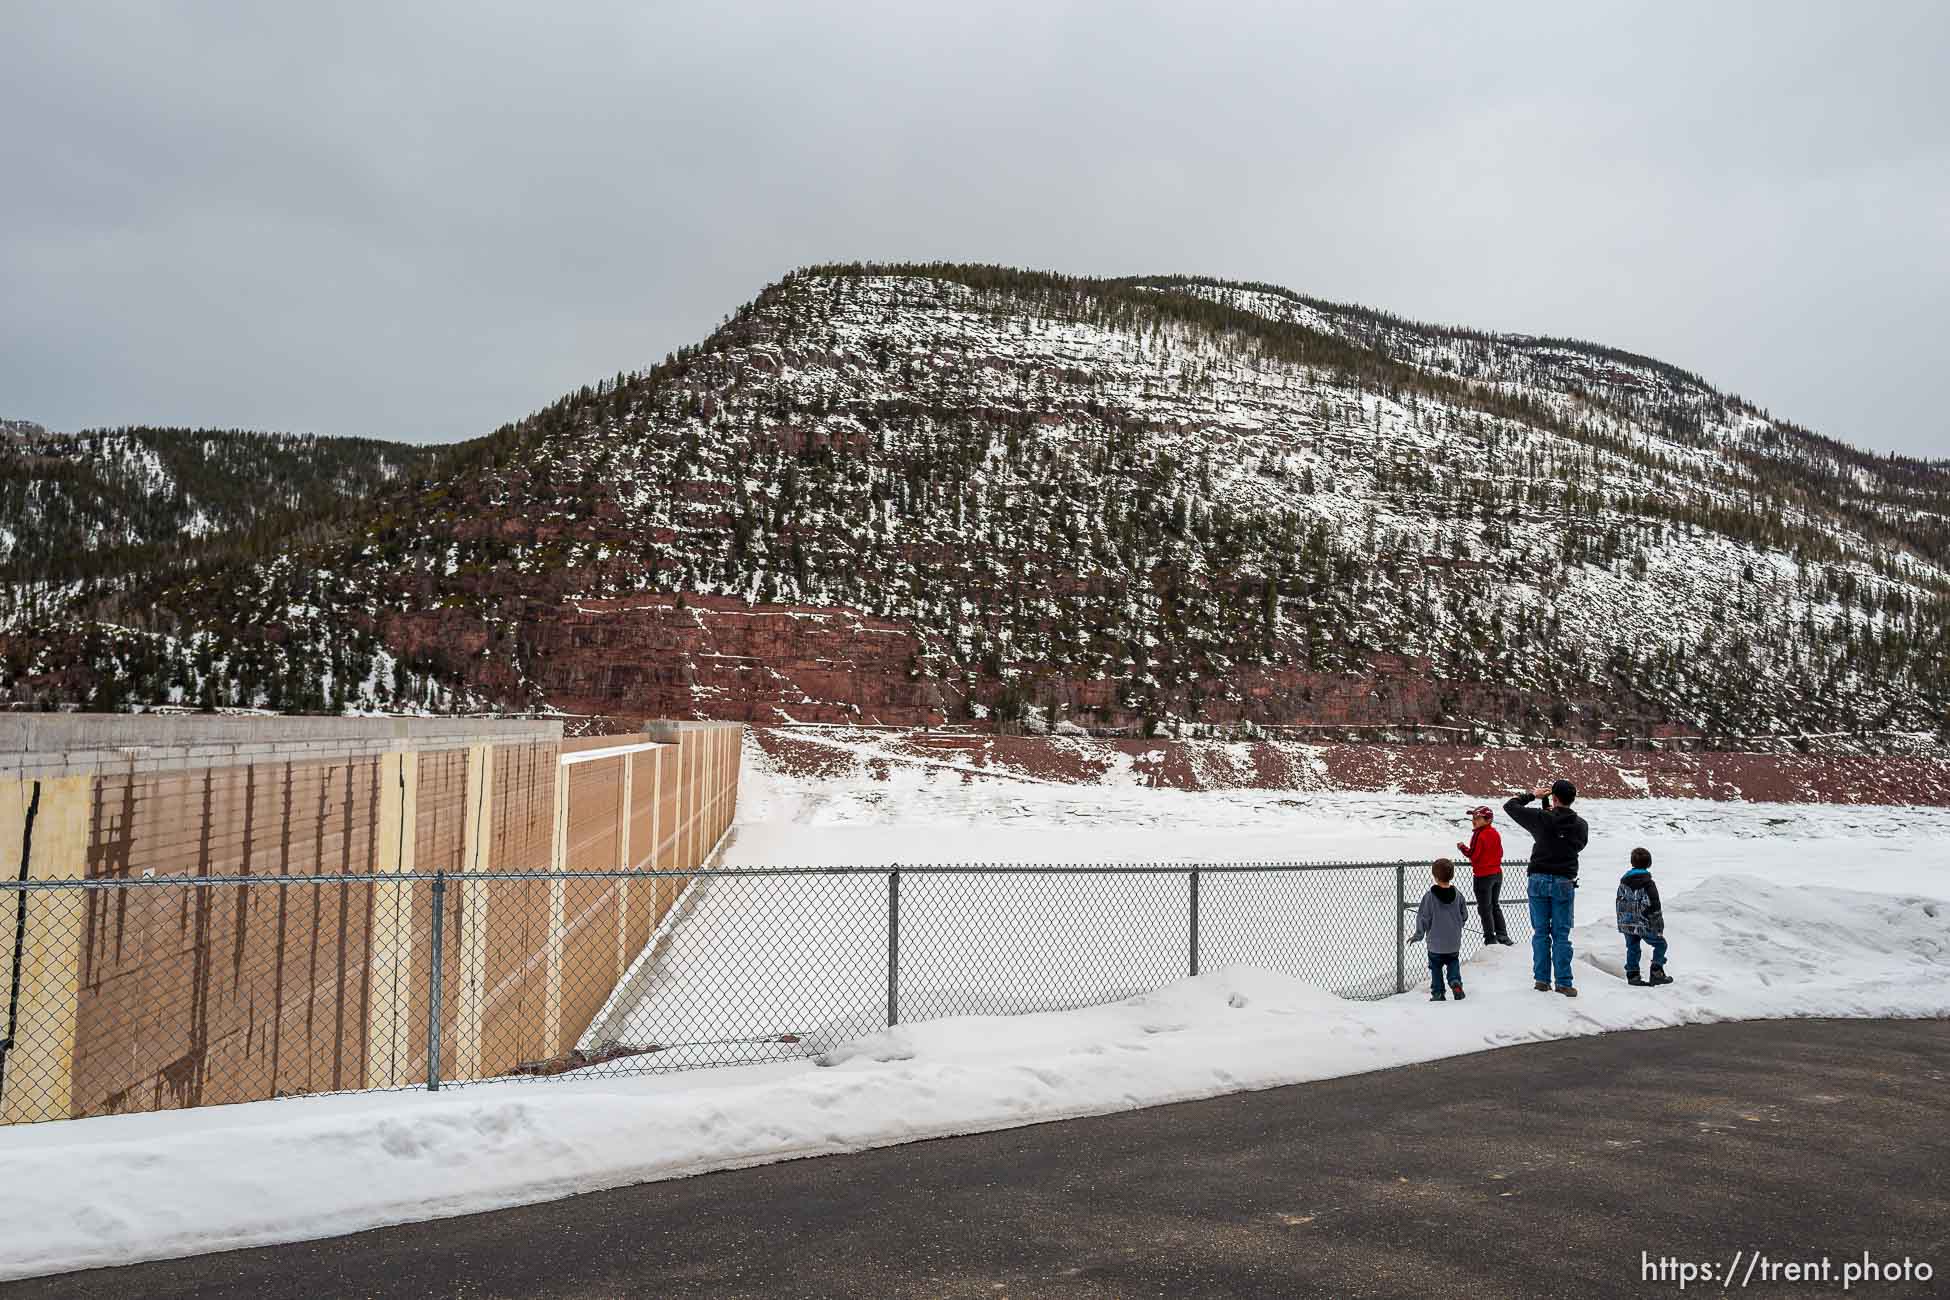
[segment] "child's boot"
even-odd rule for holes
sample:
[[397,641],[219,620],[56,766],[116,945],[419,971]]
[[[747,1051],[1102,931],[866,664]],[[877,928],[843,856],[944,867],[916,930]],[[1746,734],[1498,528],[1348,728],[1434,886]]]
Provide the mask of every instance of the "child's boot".
[[1440,1002],[1446,1000],[1446,995],[1440,991],[1436,991],[1431,994],[1430,1001]]
[[1450,987],[1454,997],[1457,1001],[1464,1000],[1465,996],[1464,987],[1460,984],[1455,984]]
[[1671,977],[1667,975],[1662,966],[1655,966],[1651,968],[1649,984],[1654,986],[1674,983]]
[[1647,982],[1638,971],[1633,970],[1626,973],[1626,978],[1628,985],[1642,987],[1648,986]]

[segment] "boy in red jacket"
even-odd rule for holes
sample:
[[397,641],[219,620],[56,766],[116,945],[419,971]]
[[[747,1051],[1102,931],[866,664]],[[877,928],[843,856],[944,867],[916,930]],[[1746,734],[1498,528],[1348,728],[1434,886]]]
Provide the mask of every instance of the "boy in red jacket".
[[1458,842],[1457,849],[1467,856],[1472,866],[1474,891],[1483,942],[1513,945],[1513,941],[1508,935],[1499,899],[1503,880],[1501,865],[1502,849],[1500,834],[1493,826],[1493,811],[1487,806],[1478,806],[1468,812],[1473,829],[1468,843]]

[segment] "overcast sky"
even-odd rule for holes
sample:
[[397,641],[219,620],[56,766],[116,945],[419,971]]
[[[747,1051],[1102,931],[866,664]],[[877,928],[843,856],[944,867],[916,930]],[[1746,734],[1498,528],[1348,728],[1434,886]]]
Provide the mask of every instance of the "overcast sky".
[[824,260],[960,259],[1102,274],[1185,272],[1274,281],[1311,294],[1479,328],[1574,335],[1662,357],[1811,427],[1873,449],[1950,457],[1942,384],[1950,291],[1950,3],[1839,3],[1159,5],[445,3],[7,4],[0,31],[0,414],[66,429],[134,422],[298,430],[441,441],[481,434],[599,376],[646,366],[707,331],[789,267]]

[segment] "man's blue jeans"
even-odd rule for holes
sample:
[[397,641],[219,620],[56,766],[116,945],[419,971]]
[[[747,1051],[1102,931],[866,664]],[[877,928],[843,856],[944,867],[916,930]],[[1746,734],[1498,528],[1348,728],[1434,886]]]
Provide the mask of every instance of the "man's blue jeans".
[[[1626,953],[1625,969],[1628,975],[1638,973],[1641,968],[1641,936],[1627,933],[1625,937]],[[1663,935],[1649,935],[1644,937],[1644,942],[1650,945],[1652,950],[1652,966],[1656,969],[1664,967],[1669,944]]]
[[1551,983],[1554,971],[1556,987],[1563,988],[1572,987],[1572,950],[1569,934],[1572,927],[1575,884],[1572,880],[1554,876],[1532,875],[1528,883],[1528,898],[1532,931],[1533,977],[1536,983]]

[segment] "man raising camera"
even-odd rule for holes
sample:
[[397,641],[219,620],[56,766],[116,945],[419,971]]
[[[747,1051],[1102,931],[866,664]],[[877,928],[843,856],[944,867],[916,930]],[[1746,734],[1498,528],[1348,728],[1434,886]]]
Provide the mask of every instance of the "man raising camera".
[[[1556,992],[1574,998],[1570,933],[1573,923],[1573,906],[1580,851],[1588,844],[1589,830],[1583,818],[1571,810],[1577,794],[1570,780],[1561,779],[1510,799],[1504,806],[1506,813],[1534,836],[1528,869],[1528,898],[1532,931],[1534,988],[1538,991],[1551,991],[1554,973]],[[1545,807],[1528,807],[1533,799],[1545,801]]]

